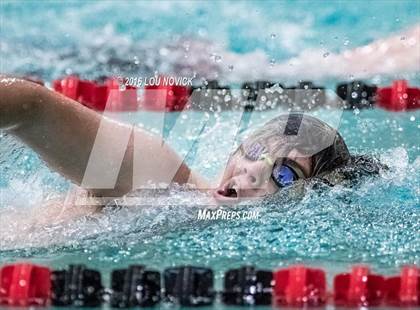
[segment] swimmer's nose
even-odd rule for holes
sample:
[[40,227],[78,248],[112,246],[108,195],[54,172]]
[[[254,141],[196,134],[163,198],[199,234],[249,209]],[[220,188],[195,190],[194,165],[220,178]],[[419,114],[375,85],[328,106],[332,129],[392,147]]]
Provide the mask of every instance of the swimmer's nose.
[[237,184],[242,189],[253,189],[258,188],[261,184],[262,178],[261,173],[262,172],[257,169],[253,167],[249,167],[247,168],[243,168],[241,172],[241,173],[234,177],[236,185]]
[[261,189],[261,184],[263,176],[260,169],[253,169],[253,167],[247,167],[247,169],[241,169],[237,171],[236,175],[228,180],[215,191],[215,198],[224,202],[234,199],[236,200],[239,198],[251,197],[255,196],[256,192],[255,190]]

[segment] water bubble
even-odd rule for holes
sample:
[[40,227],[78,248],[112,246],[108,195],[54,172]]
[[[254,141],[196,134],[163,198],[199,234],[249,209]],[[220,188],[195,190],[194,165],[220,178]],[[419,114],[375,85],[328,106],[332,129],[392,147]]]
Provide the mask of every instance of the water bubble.
[[324,58],[326,58],[331,54],[329,52],[325,52],[323,55]]
[[357,108],[356,107],[353,111],[354,114],[356,115],[360,114],[360,110]]
[[274,58],[271,58],[270,61],[270,66],[273,67],[275,65],[276,61]]
[[416,116],[411,116],[410,119],[410,121],[414,122],[416,118],[414,117]]
[[354,99],[358,97],[358,96],[357,92],[352,92],[351,95],[352,98]]
[[234,67],[233,65],[229,65],[228,67],[229,71],[233,71]]
[[346,39],[343,44],[344,46],[348,46],[350,42],[348,39]]
[[276,34],[275,33],[271,33],[270,38],[272,39],[276,38]]

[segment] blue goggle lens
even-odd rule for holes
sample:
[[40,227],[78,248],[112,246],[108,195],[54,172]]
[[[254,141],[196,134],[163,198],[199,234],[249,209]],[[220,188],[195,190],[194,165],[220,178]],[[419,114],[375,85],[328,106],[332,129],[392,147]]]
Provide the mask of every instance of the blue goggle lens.
[[293,169],[286,165],[275,165],[272,172],[272,178],[275,183],[281,188],[281,187],[285,187],[291,185],[293,182],[297,180],[297,178],[296,174]]

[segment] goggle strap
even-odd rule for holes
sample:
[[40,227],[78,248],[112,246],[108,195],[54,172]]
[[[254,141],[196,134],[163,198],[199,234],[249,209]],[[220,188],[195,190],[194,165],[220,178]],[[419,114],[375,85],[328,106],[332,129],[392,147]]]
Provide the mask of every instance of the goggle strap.
[[268,154],[262,154],[260,157],[260,159],[264,160],[269,166],[273,167],[275,163],[272,159]]

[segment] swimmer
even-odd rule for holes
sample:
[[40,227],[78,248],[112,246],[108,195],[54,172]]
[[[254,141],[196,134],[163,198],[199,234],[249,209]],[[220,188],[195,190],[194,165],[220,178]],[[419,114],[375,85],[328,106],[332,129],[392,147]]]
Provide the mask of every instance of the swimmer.
[[[141,146],[142,156],[142,179],[157,184],[168,181],[180,184],[190,184],[196,188],[210,193],[217,202],[224,204],[236,203],[241,200],[270,195],[297,181],[316,177],[327,179],[331,173],[349,164],[354,158],[350,154],[342,137],[337,131],[316,118],[298,113],[280,116],[270,121],[245,140],[233,154],[228,162],[219,186],[213,189],[209,182],[188,167],[177,153],[159,137],[139,128],[135,128],[129,139],[115,186],[113,189],[87,188],[90,195],[96,197],[121,197],[133,190],[133,173],[134,145]],[[88,162],[97,134],[99,126],[105,126],[107,131],[107,144],[114,146],[127,131],[132,132],[132,126],[120,123],[102,116],[73,100],[30,81],[0,77],[0,128],[18,138],[38,153],[48,166],[81,187]],[[118,149],[110,147],[105,149],[101,155],[106,157],[109,162],[118,162]],[[299,131],[299,135],[291,135],[286,132]]]
[[[101,115],[68,98],[30,81],[0,75],[0,129],[18,138],[34,150],[52,170],[56,171],[75,184],[81,186],[99,127],[105,126],[108,145],[116,145],[126,133],[130,132],[128,146],[122,156],[112,146],[101,153],[110,162],[122,162],[113,188],[85,188],[91,197],[121,197],[133,191],[133,171],[134,145],[141,146],[142,156],[142,179],[156,183],[175,183],[183,185],[188,184],[209,194],[217,203],[224,204],[236,203],[242,200],[272,195],[284,188],[301,181],[317,178],[328,184],[333,185],[349,179],[358,179],[361,174],[378,174],[383,165],[373,159],[363,156],[354,156],[350,154],[342,137],[338,132],[321,121],[307,115],[293,114],[278,117],[270,121],[244,141],[231,157],[221,178],[214,186],[187,166],[179,155],[167,144],[162,139],[140,128],[135,128],[132,134],[132,126],[116,122]],[[413,53],[418,47],[419,24],[402,34],[406,40],[400,40],[401,35],[379,40],[364,47],[344,52],[339,61],[343,60],[345,72],[360,64],[361,54],[369,51],[369,67],[362,70],[372,75],[383,73],[383,59],[393,59],[392,72],[406,71],[418,67],[418,53]],[[67,208],[69,217],[98,211],[102,208],[95,206],[91,208]],[[284,128],[297,127],[304,133],[294,138],[284,134]],[[312,59],[312,65],[321,65],[317,59]],[[376,48],[379,46],[391,46],[394,48]],[[304,57],[305,61],[311,61],[311,57]],[[56,206],[64,203],[51,203]],[[400,61],[401,57],[408,61]]]

